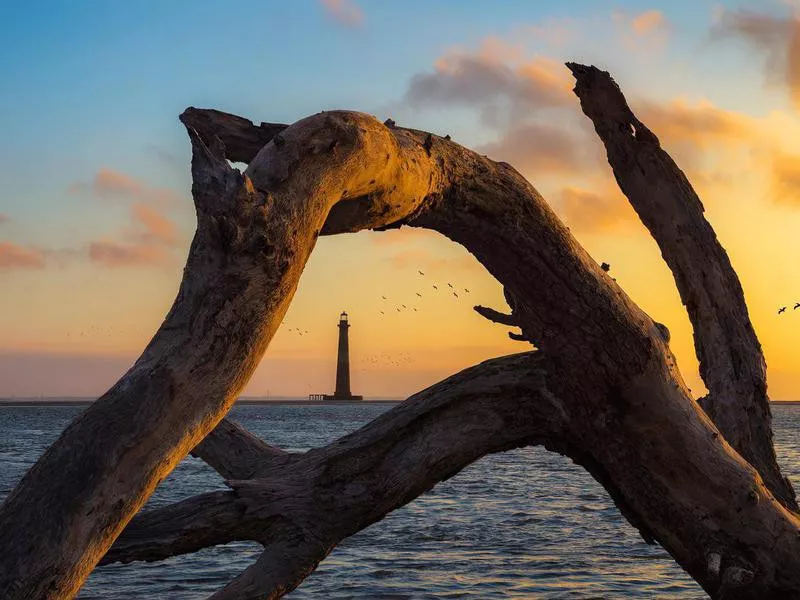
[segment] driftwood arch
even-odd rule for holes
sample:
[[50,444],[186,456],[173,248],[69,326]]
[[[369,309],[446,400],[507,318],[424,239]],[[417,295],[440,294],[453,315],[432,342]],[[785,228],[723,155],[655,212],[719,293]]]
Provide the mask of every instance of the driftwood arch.
[[[263,555],[213,598],[275,598],[298,585],[341,539],[369,525],[485,454],[537,443],[581,463],[609,492],[622,512],[647,540],[658,541],[711,596],[721,598],[800,598],[800,526],[794,492],[775,462],[763,354],[751,325],[739,281],[688,180],[630,108],[608,73],[569,62],[582,108],[604,143],[618,183],[661,248],[689,313],[708,396],[698,404],[689,395],[670,351],[668,330],[645,314],[588,255],[530,184],[509,165],[492,161],[437,135],[381,123],[366,114],[341,111],[317,114],[289,126],[254,123],[219,111],[188,109],[181,117],[192,141],[192,191],[199,221],[177,299],[157,334],[128,373],[64,432],[0,507],[0,597],[9,598],[71,598],[98,561],[154,560],[241,538],[263,543]],[[483,362],[424,390],[355,433],[308,453],[290,454],[271,447],[223,417],[254,370],[284,314],[318,235],[404,225],[431,228],[466,247],[504,287],[512,314],[476,306],[483,317],[520,330],[514,338],[533,342],[538,350]],[[191,450],[228,478],[231,491],[204,494],[133,518],[160,480]],[[226,159],[249,164],[243,175],[230,167]]]

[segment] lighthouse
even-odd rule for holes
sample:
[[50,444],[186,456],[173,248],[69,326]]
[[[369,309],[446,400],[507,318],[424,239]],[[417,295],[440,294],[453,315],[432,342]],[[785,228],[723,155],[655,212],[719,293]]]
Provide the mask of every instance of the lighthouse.
[[334,398],[351,398],[350,381],[349,352],[349,340],[348,331],[350,326],[346,312],[341,312],[340,319],[338,325],[339,332],[338,339],[338,347],[336,379]]
[[349,343],[349,336],[348,331],[350,327],[347,312],[341,312],[338,324],[339,333],[338,336],[338,347],[336,377],[334,395],[322,394],[313,394],[309,396],[309,400],[340,401],[363,401],[363,396],[351,394],[350,384]]

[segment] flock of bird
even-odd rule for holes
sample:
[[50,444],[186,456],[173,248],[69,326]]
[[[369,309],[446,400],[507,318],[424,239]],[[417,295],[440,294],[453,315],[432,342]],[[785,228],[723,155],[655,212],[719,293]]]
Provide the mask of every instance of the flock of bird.
[[[777,312],[779,315],[786,312],[788,306],[784,306],[779,308]],[[794,304],[793,310],[797,310],[800,306],[800,302],[798,302]]]
[[[391,313],[393,308],[397,313],[408,312],[419,312],[419,306],[409,306],[405,304],[397,304],[393,306],[390,298],[382,294],[379,299],[384,303],[390,303],[382,310],[378,310],[379,314],[385,316],[387,312]],[[448,289],[442,287],[441,292],[439,286],[435,283],[431,283],[432,290],[436,293],[449,293],[457,299],[460,299],[459,290],[463,289],[462,294],[471,292],[468,288],[459,288],[448,282]],[[417,303],[425,295],[418,290],[415,294]],[[425,273],[418,269],[418,274],[424,277]]]
[[[430,281],[430,292],[424,292],[425,288],[416,291],[412,301],[405,300],[408,303],[396,302],[386,295],[380,295],[378,314],[383,316],[400,313],[418,313],[421,309],[421,301],[427,295],[432,294],[452,296],[454,300],[462,299],[465,294],[471,294],[470,289],[465,287],[458,287],[449,281],[440,286],[437,282]],[[415,359],[408,353],[392,354],[384,353],[367,356],[359,361],[364,366],[399,366],[412,363]],[[309,334],[309,330],[294,326],[285,329],[288,333],[302,337]],[[418,274],[421,278],[426,276],[424,271],[418,270]],[[286,323],[281,324],[285,327]]]

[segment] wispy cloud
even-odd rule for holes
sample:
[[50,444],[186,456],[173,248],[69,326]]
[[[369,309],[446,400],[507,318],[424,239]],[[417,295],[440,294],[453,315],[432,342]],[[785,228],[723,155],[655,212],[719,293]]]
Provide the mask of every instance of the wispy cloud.
[[570,171],[582,168],[591,160],[582,149],[586,146],[565,128],[533,122],[506,131],[498,141],[481,146],[476,149],[495,160],[507,162],[520,171],[537,173]]
[[362,26],[364,22],[364,14],[358,5],[352,0],[319,0],[324,9],[327,16],[338,24],[351,28],[356,28]]
[[171,190],[164,188],[153,187],[142,181],[126,174],[106,167],[101,167],[90,182],[75,182],[69,185],[67,189],[68,193],[75,195],[87,194],[99,199],[143,202],[163,206],[172,206],[178,204],[181,200],[178,194]]
[[800,19],[796,16],[781,18],[746,10],[730,11],[724,10],[719,17],[717,26],[712,33],[712,37],[719,39],[732,37],[744,40],[764,55],[767,80],[773,83],[777,82],[786,85],[796,106],[800,106]]
[[436,60],[433,72],[420,73],[412,77],[404,99],[405,104],[413,108],[430,108],[459,106],[478,110],[486,124],[494,126],[507,126],[516,119],[529,117],[533,112],[548,108],[565,106],[572,102],[570,90],[572,86],[567,72],[560,63],[542,56],[523,61],[516,47],[502,44],[497,38],[487,38],[476,51],[453,50]]
[[636,50],[661,49],[668,41],[671,31],[671,23],[661,11],[653,9],[638,13],[630,13],[616,10],[612,15],[612,20],[617,26],[619,38],[623,46]]
[[581,232],[606,232],[628,226],[637,221],[637,217],[624,195],[610,182],[599,192],[571,186],[567,186],[562,189],[558,199],[561,213],[567,225]]
[[40,269],[45,267],[45,254],[42,250],[32,247],[26,247],[8,241],[0,242],[0,270]]
[[142,203],[134,203],[131,207],[131,224],[124,229],[120,239],[105,237],[91,242],[89,248],[89,257],[92,262],[107,267],[115,268],[122,267],[167,265],[172,264],[174,257],[173,250],[178,244],[178,232],[174,222],[153,207]]
[[89,255],[91,261],[100,265],[113,268],[139,266],[153,266],[162,265],[169,261],[169,256],[164,247],[155,244],[127,243],[107,239],[90,242]]

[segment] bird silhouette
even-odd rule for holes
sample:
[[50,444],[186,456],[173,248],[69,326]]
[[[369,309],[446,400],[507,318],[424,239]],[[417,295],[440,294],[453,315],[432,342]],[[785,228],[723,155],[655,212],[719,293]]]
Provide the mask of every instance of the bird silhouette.
[[385,314],[384,311],[380,311],[380,314],[384,315]]
[[787,307],[785,306],[783,307],[782,307],[778,310],[778,314],[784,313],[786,311]]
[[453,295],[457,298],[458,298],[458,294],[455,292],[453,292]]
[[435,285],[433,285],[433,289],[439,290],[437,289],[439,288]]
[[470,293],[470,290],[466,288],[464,288],[464,290],[466,293]]
[[421,294],[417,292],[416,295],[416,296],[421,297],[422,297],[422,294]]
[[403,309],[407,308],[406,305],[402,304],[401,303],[401,306]]
[[420,275],[424,275],[424,271],[423,273],[420,269],[418,272]]
[[453,288],[453,285],[450,283],[446,284],[451,288]]
[[795,310],[799,308],[800,308],[800,302],[799,302],[794,305],[793,310]]
[[611,265],[605,262],[604,261],[601,265],[601,269],[605,272],[609,272]]
[[388,299],[386,298],[388,297],[382,296],[380,297],[384,300]]

